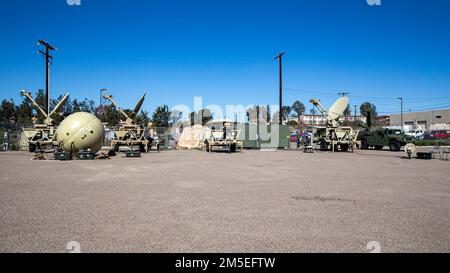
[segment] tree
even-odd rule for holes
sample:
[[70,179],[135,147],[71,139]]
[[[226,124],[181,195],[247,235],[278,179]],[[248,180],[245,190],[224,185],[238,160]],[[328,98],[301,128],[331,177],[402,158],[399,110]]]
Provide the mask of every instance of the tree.
[[147,126],[148,122],[149,124],[150,119],[148,115],[150,113],[146,112],[148,111],[142,110],[141,111],[136,117],[136,123],[139,124],[146,126]]
[[294,111],[297,116],[297,125],[300,125],[301,116],[304,114],[306,109],[304,104],[301,101],[297,100],[296,100],[291,107],[293,111]]
[[[51,117],[54,121],[54,125],[57,125],[61,123],[63,119],[71,114],[72,114],[72,107],[69,96],[68,98],[64,104],[58,112],[54,113]],[[63,98],[62,94],[56,100],[51,98],[50,102],[51,110],[50,108],[51,112]]]
[[309,109],[311,110],[309,111],[311,115],[316,115],[317,114],[317,110],[315,108],[311,108],[313,109]]
[[246,112],[248,120],[251,123],[256,123],[261,124],[261,123],[265,124],[269,124],[271,121],[270,107],[269,105],[265,106],[260,105],[256,105],[247,109]]
[[299,126],[298,122],[294,120],[291,120],[287,122],[287,125],[292,128],[297,128]]
[[263,105],[259,106],[259,122],[265,124],[267,123],[267,110],[266,106],[261,106]]
[[103,105],[101,111],[97,111],[97,113],[101,113],[99,118],[100,118],[102,122],[106,122],[109,126],[115,126],[119,124],[121,115],[117,109],[114,106],[110,105]]
[[[46,105],[45,98],[44,90],[40,88],[36,94],[35,99],[34,99],[37,104],[45,111],[46,111],[45,106]],[[44,122],[45,118],[43,114],[40,111],[36,109],[34,109],[34,113],[36,113],[36,123],[41,124]]]
[[345,126],[349,126],[348,123],[348,117],[351,116],[351,109],[349,103],[343,113],[344,115],[344,124]]
[[272,123],[277,124],[279,123],[279,111],[277,111],[273,114],[272,119]]
[[271,121],[271,112],[270,105],[267,105],[266,108],[267,113],[266,120],[266,121],[268,125]]
[[86,97],[80,104],[80,106],[81,112],[85,112],[93,114],[96,112],[95,109],[95,102],[92,100],[88,100]]
[[0,122],[9,123],[13,122],[12,123],[16,122],[17,118],[16,111],[15,112],[16,108],[15,105],[12,99],[8,100],[4,99],[1,103],[0,114]]
[[347,116],[345,117],[350,116],[351,116],[351,112],[352,114],[351,109],[349,103],[344,111],[344,116]]
[[376,107],[375,105],[369,102],[364,102],[360,107],[361,116],[362,114],[366,119],[367,126],[370,130],[374,124],[375,126],[377,113]]
[[248,119],[249,124],[250,123],[258,123],[261,121],[261,117],[260,106],[258,105],[256,105],[251,107],[246,110]]
[[171,114],[167,105],[162,105],[164,106],[158,106],[154,112],[152,116],[153,127],[157,129],[157,133],[160,134],[164,133],[164,132],[169,126],[169,122]]
[[172,126],[182,119],[183,115],[183,112],[177,110],[173,110],[171,113],[170,122],[169,122],[170,124],[168,125]]
[[287,120],[287,119],[290,115],[292,111],[291,107],[289,106],[284,106],[282,107],[283,115],[283,120]]
[[297,100],[296,100],[291,107],[292,111],[294,111],[298,118],[300,118],[305,112],[305,106],[301,101]]
[[191,125],[193,125],[197,123],[197,121],[201,121],[202,125],[204,125],[208,122],[212,120],[213,118],[211,111],[208,109],[203,109],[197,112],[198,113],[194,112],[190,113],[189,116],[191,123]]
[[16,107],[17,118],[17,122],[20,124],[25,124],[23,125],[31,124],[32,120],[33,109],[28,99],[24,99],[20,105]]
[[81,112],[81,108],[80,104],[77,99],[74,99],[72,102],[72,109],[73,113]]

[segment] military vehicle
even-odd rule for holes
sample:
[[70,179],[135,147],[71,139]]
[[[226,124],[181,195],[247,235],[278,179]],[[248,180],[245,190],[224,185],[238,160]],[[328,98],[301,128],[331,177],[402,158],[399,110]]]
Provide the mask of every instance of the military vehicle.
[[102,148],[104,137],[104,126],[100,120],[95,116],[89,113],[83,112],[77,112],[64,119],[56,131],[55,138],[59,150],[70,153],[73,155],[82,152],[89,152],[90,154],[94,154]]
[[22,128],[21,141],[20,145],[22,150],[28,150],[32,152],[46,151],[53,152],[57,146],[57,141],[56,143],[55,136],[56,128],[53,124],[53,120],[51,116],[60,110],[65,103],[69,95],[70,94],[66,94],[60,102],[56,105],[54,109],[50,113],[50,109],[44,110],[39,105],[32,97],[31,93],[24,90],[21,93],[22,96],[29,99],[36,108],[45,118],[44,124],[36,124],[31,128]]
[[146,139],[145,134],[145,129],[143,126],[135,124],[135,119],[140,110],[145,99],[146,92],[142,97],[137,103],[133,111],[129,115],[122,109],[118,105],[114,100],[112,96],[107,94],[103,95],[104,98],[110,101],[123,116],[125,119],[125,121],[120,121],[119,125],[113,128],[115,136],[111,143],[111,149],[117,152],[121,151],[124,147],[128,151],[133,151],[137,147],[138,150],[142,152],[148,152],[151,147],[151,143]]
[[343,114],[349,103],[349,97],[342,97],[334,103],[332,107],[328,110],[323,107],[318,99],[311,99],[310,102],[319,110],[326,120],[325,126],[314,126],[311,128],[312,134],[312,142],[314,146],[319,145],[320,151],[337,151],[338,149],[343,152],[346,152],[350,150],[353,152],[355,147],[358,143],[356,139],[359,131],[356,131],[352,128],[348,126],[341,126],[339,119],[343,116]]
[[205,126],[211,129],[211,133],[205,140],[205,147],[207,152],[212,152],[214,148],[218,148],[222,150],[226,149],[229,153],[236,152],[238,146],[242,150],[243,141],[238,140],[241,132],[238,128],[237,130],[237,125],[234,121],[226,120],[215,120],[208,122]]
[[358,135],[358,140],[361,142],[360,146],[362,150],[366,150],[372,147],[378,150],[382,150],[387,145],[391,151],[400,151],[403,146],[414,141],[414,138],[403,133],[402,130],[396,129],[390,129],[382,128],[380,129],[360,131]]

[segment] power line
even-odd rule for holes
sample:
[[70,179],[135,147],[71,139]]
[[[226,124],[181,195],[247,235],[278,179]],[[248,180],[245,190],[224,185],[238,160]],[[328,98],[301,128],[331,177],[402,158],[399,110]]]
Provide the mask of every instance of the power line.
[[[334,97],[336,96],[336,92],[321,91],[309,90],[302,89],[288,88],[283,88],[284,90],[291,91],[295,91],[305,93],[311,93],[320,94],[328,96],[332,96]],[[396,97],[379,97],[365,96],[351,95],[350,98],[361,98],[365,99],[382,100],[390,100],[395,101],[399,99]],[[420,101],[435,100],[450,99],[450,96],[441,96],[443,97],[438,97],[430,98],[432,97],[426,98],[412,98],[404,97],[405,102],[408,101]],[[342,92],[337,94],[342,95]]]
[[437,104],[427,105],[416,106],[411,107],[411,104],[405,104],[407,107],[404,108],[415,109],[427,109],[432,108],[447,107],[449,102],[445,102],[447,103],[441,103]]
[[[448,105],[438,107],[428,108],[424,108],[410,109],[412,110],[406,113],[413,113],[429,111],[434,110],[447,110],[444,108],[450,108],[450,104]],[[393,111],[389,112],[379,112],[379,114],[399,114],[402,112],[398,111]]]

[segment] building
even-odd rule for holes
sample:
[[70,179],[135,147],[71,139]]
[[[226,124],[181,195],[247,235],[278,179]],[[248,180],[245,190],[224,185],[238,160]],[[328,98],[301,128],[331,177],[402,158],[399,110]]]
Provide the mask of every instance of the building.
[[[326,119],[323,115],[319,115],[305,114],[300,117],[300,123],[305,125],[312,126],[322,126],[326,124]],[[367,119],[363,116],[344,116],[346,117],[341,117],[340,120],[342,122],[348,122],[361,121],[365,123]],[[290,121],[298,121],[297,117],[291,117],[287,120]]]
[[[403,113],[403,123],[405,131],[416,129],[433,130],[450,130],[450,109],[445,110],[439,110],[424,112],[419,112]],[[390,126],[401,126],[401,114],[390,115]]]
[[381,127],[385,127],[390,126],[390,119],[391,117],[387,115],[383,115],[381,116],[377,116],[376,121],[377,126]]

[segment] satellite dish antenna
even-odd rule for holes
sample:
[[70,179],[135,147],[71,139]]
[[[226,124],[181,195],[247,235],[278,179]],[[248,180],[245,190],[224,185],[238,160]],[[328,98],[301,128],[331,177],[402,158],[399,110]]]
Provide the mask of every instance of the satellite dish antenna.
[[417,148],[416,147],[413,143],[408,143],[405,147],[405,152],[407,153],[408,159],[412,159],[413,154],[415,153]]
[[333,127],[337,127],[339,119],[344,115],[344,112],[347,107],[349,103],[349,98],[347,97],[342,97],[336,101],[330,108],[331,109],[327,110],[321,105],[319,100],[317,99],[312,99],[310,102],[316,106],[322,114],[327,120],[327,124],[328,124]]
[[328,111],[328,120],[339,120],[340,117],[344,115],[344,112],[347,107],[349,104],[349,98],[347,97],[343,97],[339,99],[330,107],[330,108]]

